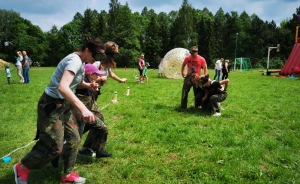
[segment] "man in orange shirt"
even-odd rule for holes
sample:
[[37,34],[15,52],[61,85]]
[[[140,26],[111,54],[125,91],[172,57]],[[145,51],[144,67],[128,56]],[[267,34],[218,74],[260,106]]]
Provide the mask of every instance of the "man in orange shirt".
[[[184,83],[182,88],[181,107],[180,112],[184,111],[187,107],[188,94],[190,90],[190,89],[193,85],[193,89],[195,98],[194,106],[197,107],[201,105],[201,99],[203,95],[204,94],[202,89],[192,84],[190,80],[193,74],[201,75],[201,68],[203,68],[205,76],[208,73],[206,61],[202,56],[198,55],[198,49],[196,46],[192,46],[194,47],[191,47],[191,55],[187,56],[184,61],[182,65],[181,72],[181,74],[184,79]],[[185,75],[184,70],[187,65],[187,72]]]

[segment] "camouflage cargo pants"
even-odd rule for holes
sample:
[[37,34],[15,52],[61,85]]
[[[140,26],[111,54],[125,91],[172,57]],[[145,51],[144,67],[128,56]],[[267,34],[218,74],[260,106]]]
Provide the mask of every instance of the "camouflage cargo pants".
[[194,86],[190,80],[191,78],[191,76],[186,76],[184,80],[184,83],[182,89],[181,105],[181,109],[185,109],[187,108],[188,100],[188,94],[191,88],[192,87],[193,87],[194,99],[194,106],[196,107],[201,106],[202,98],[205,94],[204,90],[199,87]]
[[[23,165],[30,169],[38,169],[42,167],[61,154],[64,146],[64,151],[63,155],[64,159],[64,173],[68,174],[73,171],[75,165],[78,149],[80,142],[80,136],[78,131],[78,127],[74,120],[74,118],[71,113],[72,108],[71,104],[64,100],[60,99],[55,99],[51,97],[44,93],[41,97],[38,103],[38,113],[37,124],[38,134],[37,136],[39,139],[36,144],[32,149],[22,160]],[[64,145],[64,139],[66,142]]]
[[77,96],[95,116],[95,121],[89,123],[84,121],[81,117],[80,113],[77,109],[73,108],[72,111],[79,128],[80,137],[81,136],[88,131],[90,131],[89,132],[83,145],[83,147],[90,148],[94,151],[100,150],[99,149],[101,144],[105,144],[107,140],[108,132],[108,128],[104,121],[104,118],[95,100],[93,100],[91,96],[89,96],[77,95]]
[[208,99],[203,103],[203,109],[207,111],[211,111],[213,112],[217,110],[220,110],[220,107],[218,103],[222,102],[227,99],[227,94],[226,92],[223,94],[217,94],[209,96],[208,95]]

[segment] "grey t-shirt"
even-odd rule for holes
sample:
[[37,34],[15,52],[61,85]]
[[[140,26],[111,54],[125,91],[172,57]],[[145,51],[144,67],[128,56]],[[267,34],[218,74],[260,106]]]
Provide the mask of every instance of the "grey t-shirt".
[[73,54],[70,54],[60,61],[58,65],[51,78],[51,80],[50,84],[46,87],[45,92],[50,96],[54,98],[57,98],[64,99],[64,98],[60,93],[58,90],[58,87],[60,83],[63,74],[65,70],[67,70],[72,71],[75,75],[73,80],[70,86],[69,86],[71,90],[75,93],[76,87],[82,82],[84,75],[84,67],[83,63],[81,59],[76,53],[71,53]]
[[[29,60],[27,54],[25,57],[24,55],[22,62],[23,68],[28,69],[30,68],[29,64]],[[25,65],[24,65],[26,60],[27,60],[27,64]]]

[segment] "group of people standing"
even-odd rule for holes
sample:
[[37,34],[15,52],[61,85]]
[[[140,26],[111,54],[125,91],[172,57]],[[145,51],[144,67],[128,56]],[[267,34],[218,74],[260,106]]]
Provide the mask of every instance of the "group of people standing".
[[[17,73],[20,78],[20,83],[28,84],[30,81],[29,72],[30,66],[29,62],[29,58],[27,55],[26,51],[17,51],[16,63],[13,65],[15,65],[17,69]],[[5,66],[5,70],[8,84],[10,85],[11,83],[11,72],[9,64],[6,64]]]
[[[180,110],[182,112],[187,108],[188,94],[192,86],[193,87],[194,97],[194,106],[197,108],[201,106],[204,111],[213,112],[213,116],[221,116],[220,110],[221,110],[220,102],[223,102],[227,97],[227,89],[229,82],[228,78],[220,81],[212,80],[209,77],[207,65],[205,58],[204,58],[198,54],[198,49],[196,46],[192,46],[190,52],[192,53],[185,58],[181,68],[181,74],[184,79],[182,90]],[[201,75],[203,69],[204,75]],[[221,71],[218,70],[219,76]],[[223,61],[223,58],[219,59]]]
[[17,56],[15,65],[17,68],[17,73],[20,78],[20,83],[28,84],[30,81],[29,72],[30,66],[29,62],[29,58],[26,51],[17,51]]
[[224,63],[224,58],[220,58],[220,59],[216,61],[215,66],[215,73],[214,80],[216,80],[216,76],[218,81],[220,80],[223,80],[228,78],[228,73],[229,75],[230,69],[229,60],[225,60],[225,61]]
[[[108,42],[103,44],[99,38],[94,38],[86,37],[85,42],[79,50],[70,54],[61,60],[58,65],[51,78],[50,83],[45,89],[39,100],[37,110],[37,142],[30,152],[18,163],[14,165],[15,181],[18,184],[27,184],[28,175],[31,170],[38,169],[51,162],[54,167],[58,167],[58,157],[63,158],[64,162],[64,170],[60,180],[61,184],[72,183],[82,184],[86,182],[86,178],[81,177],[74,171],[77,155],[93,156],[94,154],[97,158],[108,157],[112,157],[111,153],[105,151],[105,147],[109,130],[104,122],[104,118],[96,102],[99,90],[104,83],[108,76],[120,82],[125,83],[127,79],[116,76],[111,70],[116,64],[114,60],[114,55],[118,53],[118,45],[113,42]],[[82,148],[79,151],[79,147],[82,135],[89,130],[89,133]],[[99,65],[95,64],[95,61],[101,61]]]

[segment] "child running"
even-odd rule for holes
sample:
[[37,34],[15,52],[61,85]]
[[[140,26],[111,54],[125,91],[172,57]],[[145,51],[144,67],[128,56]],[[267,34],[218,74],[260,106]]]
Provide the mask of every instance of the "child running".
[[147,62],[146,61],[145,66],[143,70],[143,72],[141,78],[136,82],[141,83],[142,83],[143,80],[146,79],[146,85],[148,85],[148,79],[147,74],[148,68],[146,68],[150,66],[151,65]]
[[11,72],[10,71],[9,66],[7,63],[5,66],[5,70],[7,78],[8,84],[10,85]]

